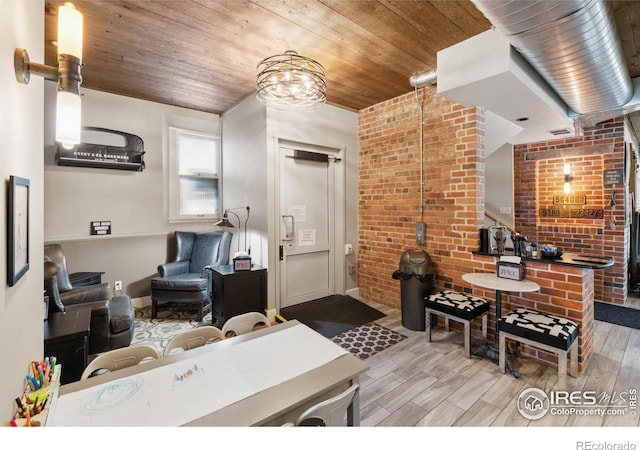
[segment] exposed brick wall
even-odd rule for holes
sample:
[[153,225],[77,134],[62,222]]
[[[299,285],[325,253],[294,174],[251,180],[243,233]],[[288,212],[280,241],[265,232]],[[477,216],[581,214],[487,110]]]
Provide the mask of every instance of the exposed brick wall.
[[[624,133],[624,119],[620,117],[603,123],[596,127],[585,131],[583,137],[514,146],[514,173],[519,174],[514,179],[515,228],[537,243],[550,242],[570,253],[609,255],[614,258],[614,266],[605,270],[596,270],[595,275],[595,300],[621,304],[626,300],[627,284],[627,265],[630,237],[625,222],[625,191],[623,185],[603,186],[603,172],[609,169],[624,169],[625,152]],[[605,211],[601,218],[550,217],[541,214],[541,209],[555,208],[561,210],[563,206],[553,206],[553,195],[563,193],[564,182],[563,167],[565,162],[571,164],[571,192],[586,195],[586,204],[580,207],[587,209]],[[611,197],[615,190],[617,205],[611,206]]]
[[[495,299],[495,293],[471,286],[461,279],[466,272],[495,272],[495,258],[473,254],[479,247],[479,230],[484,224],[484,111],[476,108],[465,108],[437,95],[430,86],[419,91],[424,106],[423,131],[423,187],[420,174],[420,109],[413,92],[359,111],[360,154],[359,179],[359,295],[364,298],[401,310],[400,282],[391,278],[403,252],[420,247],[430,255],[435,265],[436,289],[460,290]],[[568,161],[573,163],[574,189],[586,190],[590,182],[601,182],[603,169],[620,167],[621,120],[615,120],[585,133],[584,138],[518,146],[514,164],[515,177],[516,217],[522,217],[516,227],[540,242],[550,240],[572,252],[614,255],[617,271],[601,271],[615,286],[603,287],[605,296],[614,301],[622,298],[626,274],[626,243],[623,207],[605,209],[605,217],[597,224],[593,220],[573,219],[565,222],[555,219],[538,222],[539,203],[549,202],[548,195],[558,189],[562,192],[562,164],[550,157],[556,152],[574,152]],[[581,323],[580,350],[580,371],[587,364],[593,345],[593,322],[594,278],[596,271],[576,268],[566,268],[541,262],[528,264],[526,277],[541,284],[541,292],[503,295],[505,313],[518,304],[572,318]],[[612,189],[604,188],[585,192],[590,202],[607,204]],[[418,246],[415,241],[415,223],[419,221],[427,222],[426,245]],[[615,230],[605,229],[605,223],[612,217],[620,224]],[[490,328],[495,329],[495,305],[491,305]],[[552,359],[550,355],[527,348],[539,358]],[[621,186],[615,186],[620,204],[624,201]],[[533,228],[525,228],[522,223],[535,223]],[[420,200],[421,190],[423,195],[423,211]]]
[[[400,309],[400,282],[391,278],[404,251],[421,247],[431,256],[436,268],[437,285],[442,288],[459,281],[472,250],[477,250],[479,243],[478,231],[483,222],[484,194],[484,112],[475,108],[465,108],[437,95],[432,87],[419,90],[421,100],[425,104],[423,122],[424,172],[422,189],[420,171],[420,108],[413,92],[359,111],[360,158],[359,163],[359,291],[360,297]],[[415,223],[419,221],[427,222],[426,245],[418,246],[415,240]],[[421,188],[423,193],[424,211],[421,211]]]

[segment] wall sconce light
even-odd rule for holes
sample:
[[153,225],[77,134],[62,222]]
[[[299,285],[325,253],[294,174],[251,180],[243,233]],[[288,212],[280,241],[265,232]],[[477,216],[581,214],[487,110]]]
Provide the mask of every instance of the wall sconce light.
[[[224,210],[223,218],[213,225],[228,228],[234,228],[234,225],[230,221],[228,217],[228,213],[234,215],[238,221],[238,228],[240,228],[240,218],[237,213],[233,212],[235,210],[242,209],[246,209],[247,215],[244,224],[244,250],[242,253],[246,255],[250,253],[250,247],[247,251],[247,224],[249,219],[250,213],[250,206],[246,206],[244,207],[230,208]],[[238,253],[235,255],[241,254],[240,249],[240,240],[238,236]]]
[[83,15],[77,11],[72,3],[67,2],[58,9],[58,67],[31,62],[27,50],[16,47],[14,54],[14,66],[16,79],[19,83],[28,84],[32,74],[42,76],[46,79],[58,82],[58,88],[56,112],[56,141],[60,142],[65,148],[70,148],[81,142],[81,109],[80,86],[82,82],[81,71],[82,64],[83,26]]
[[569,163],[565,163],[564,166],[564,193],[566,194],[570,194],[571,192],[571,182],[573,178],[571,175],[571,166]]

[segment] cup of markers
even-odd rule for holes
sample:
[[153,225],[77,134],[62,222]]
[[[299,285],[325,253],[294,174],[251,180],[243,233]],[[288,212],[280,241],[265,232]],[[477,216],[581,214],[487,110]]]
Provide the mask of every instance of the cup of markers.
[[32,420],[33,417],[39,414],[44,410],[50,395],[59,385],[59,381],[54,380],[57,362],[56,357],[46,357],[40,361],[32,361],[30,370],[26,377],[27,388],[23,397],[19,397],[15,399],[18,410],[15,419],[10,421],[10,426],[19,426],[16,420],[21,418],[26,420],[25,426],[40,426],[39,421]]

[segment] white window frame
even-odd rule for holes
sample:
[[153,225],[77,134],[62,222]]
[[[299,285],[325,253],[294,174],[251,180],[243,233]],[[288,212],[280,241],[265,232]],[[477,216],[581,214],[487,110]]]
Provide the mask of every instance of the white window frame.
[[[168,187],[169,209],[169,222],[192,221],[208,221],[216,219],[221,216],[222,185],[221,142],[219,135],[170,126],[169,131],[168,160],[168,175],[169,183]],[[212,214],[190,214],[188,215],[180,213],[180,175],[178,172],[178,156],[179,151],[177,141],[178,136],[181,134],[212,139],[216,144],[216,160],[217,172],[213,176],[218,182],[217,201],[217,208]],[[211,175],[204,175],[209,178]]]

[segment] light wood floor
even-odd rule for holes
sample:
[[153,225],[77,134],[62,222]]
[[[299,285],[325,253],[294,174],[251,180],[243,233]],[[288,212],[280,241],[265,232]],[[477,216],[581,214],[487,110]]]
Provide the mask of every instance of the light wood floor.
[[[424,333],[402,328],[400,311],[375,303],[367,303],[388,315],[375,322],[408,336],[405,340],[367,359],[370,369],[360,377],[361,386],[360,405],[362,426],[493,426],[612,427],[616,426],[639,427],[640,404],[633,419],[628,407],[624,416],[547,415],[536,421],[525,419],[517,410],[516,398],[526,387],[536,387],[548,392],[557,389],[557,367],[525,356],[514,360],[514,367],[523,375],[517,380],[510,374],[502,374],[495,363],[485,358],[475,357],[468,359],[463,356],[462,335],[454,331],[446,332],[440,328],[433,329],[433,343],[426,342]],[[640,390],[640,330],[595,321],[594,352],[587,367],[577,378],[567,377],[567,391],[593,391],[611,394],[624,392],[627,397],[630,389]]]

